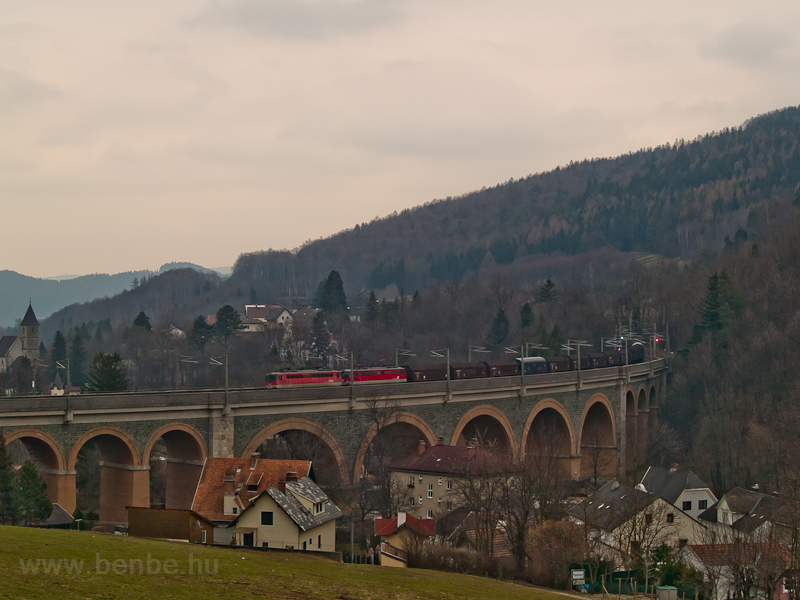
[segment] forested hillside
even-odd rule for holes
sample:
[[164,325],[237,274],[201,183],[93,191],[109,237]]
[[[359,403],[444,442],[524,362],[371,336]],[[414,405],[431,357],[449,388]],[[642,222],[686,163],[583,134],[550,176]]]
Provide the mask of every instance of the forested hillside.
[[756,118],[739,127],[615,158],[588,160],[465,195],[434,202],[310,243],[296,253],[270,252],[242,255],[235,266],[233,279],[253,282],[259,293],[307,295],[330,269],[338,269],[354,289],[378,289],[392,283],[407,290],[420,289],[433,280],[458,280],[479,269],[490,270],[497,265],[523,266],[554,253],[574,255],[609,246],[623,252],[636,251],[686,259],[716,252],[763,217],[769,219],[770,202],[787,200],[800,181],[800,108],[792,107]]

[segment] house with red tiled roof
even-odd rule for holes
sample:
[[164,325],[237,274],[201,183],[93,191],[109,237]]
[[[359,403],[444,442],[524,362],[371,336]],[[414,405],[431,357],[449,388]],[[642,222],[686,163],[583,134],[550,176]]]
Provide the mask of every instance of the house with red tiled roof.
[[433,519],[420,519],[411,514],[403,512],[398,512],[397,516],[387,519],[375,519],[375,535],[381,537],[380,550],[380,562],[381,566],[407,567],[407,552],[410,545],[433,537],[435,533],[435,523]]
[[424,441],[420,441],[416,455],[392,462],[389,467],[396,486],[405,490],[407,494],[407,512],[426,518],[432,518],[436,515],[441,515],[458,507],[456,490],[459,482],[464,476],[477,455],[483,456],[485,451],[473,444],[466,446],[453,446],[445,445],[443,439],[439,438],[434,446],[428,447]]
[[194,497],[191,509],[214,524],[214,543],[229,544],[234,538],[234,530],[227,528],[257,498],[269,489],[277,486],[281,478],[285,478],[287,473],[297,473],[299,478],[309,477],[314,480],[311,461],[293,460],[261,459],[259,453],[254,453],[248,458],[208,458],[205,462]]

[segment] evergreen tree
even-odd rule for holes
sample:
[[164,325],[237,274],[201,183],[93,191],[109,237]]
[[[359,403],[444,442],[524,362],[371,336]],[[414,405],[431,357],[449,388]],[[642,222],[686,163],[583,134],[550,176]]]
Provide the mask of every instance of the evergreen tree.
[[365,309],[364,315],[364,319],[366,323],[373,323],[376,319],[378,312],[379,306],[377,298],[372,290],[371,290]]
[[70,373],[71,383],[79,387],[83,386],[85,375],[86,354],[83,339],[79,333],[73,339],[70,349],[69,357],[70,359]]
[[549,346],[551,350],[556,355],[560,354],[562,347],[566,342],[566,339],[563,334],[561,330],[557,324],[555,324],[552,329],[549,338]]
[[343,286],[343,282],[338,271],[332,270],[322,286],[320,301],[319,307],[325,312],[331,314],[347,314],[349,311],[346,297]]
[[140,327],[148,331],[152,331],[152,327],[149,318],[144,311],[140,311],[134,320],[133,325],[136,327]]
[[89,391],[98,392],[107,392],[126,391],[129,387],[129,382],[125,366],[119,353],[110,354],[99,352],[93,356],[92,365],[86,378],[86,387]]
[[230,338],[234,333],[242,328],[240,315],[232,305],[225,305],[216,312],[216,322],[214,326],[216,334],[224,343],[228,342]]
[[554,299],[558,296],[558,291],[555,282],[548,278],[545,283],[541,287],[538,294],[538,298],[540,302],[548,302]]
[[47,494],[47,486],[32,461],[28,460],[24,463],[17,479],[16,496],[16,502],[19,513],[19,518],[25,526],[46,520],[52,513],[52,503]]
[[491,346],[496,348],[502,345],[508,336],[510,327],[509,322],[504,310],[501,307],[497,312],[493,321],[489,335],[488,344]]
[[66,339],[59,329],[55,334],[54,337],[50,352],[50,365],[51,377],[54,378],[58,368],[57,363],[59,363],[66,366],[64,362],[68,357]]
[[0,431],[0,523],[4,524],[13,524],[17,517],[16,496],[15,492],[16,480],[13,468],[13,464],[5,446],[5,437],[2,431]]
[[214,330],[213,326],[208,324],[206,318],[201,315],[195,318],[189,337],[190,344],[201,352],[203,352],[207,343],[210,342],[213,336]]
[[525,302],[520,310],[520,315],[518,325],[520,341],[524,343],[528,340],[530,330],[534,320],[532,310],[529,303]]

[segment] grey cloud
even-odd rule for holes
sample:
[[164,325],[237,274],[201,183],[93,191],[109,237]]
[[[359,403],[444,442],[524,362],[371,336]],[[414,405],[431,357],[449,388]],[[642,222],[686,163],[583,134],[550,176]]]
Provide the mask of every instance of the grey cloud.
[[761,68],[779,63],[784,59],[785,53],[792,46],[792,37],[786,32],[774,27],[767,27],[757,24],[740,23],[725,30],[713,44],[705,48],[705,54],[724,58],[744,66]]
[[303,0],[239,0],[238,2],[216,3],[191,21],[190,25],[212,27],[217,26],[230,27],[243,30],[258,36],[288,39],[315,40],[326,39],[334,36],[352,34],[390,26],[402,19],[401,0],[357,0],[353,1],[329,0],[314,2]]
[[58,90],[36,81],[21,73],[0,68],[0,110],[9,111],[24,108],[43,100],[56,97],[62,93]]

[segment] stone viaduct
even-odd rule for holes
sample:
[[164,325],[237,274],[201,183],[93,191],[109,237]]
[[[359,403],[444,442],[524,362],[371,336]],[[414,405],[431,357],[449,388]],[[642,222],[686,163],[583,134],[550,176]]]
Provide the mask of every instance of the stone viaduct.
[[599,463],[591,457],[604,456],[601,467],[604,475],[621,475],[643,464],[648,435],[656,426],[659,401],[665,393],[667,364],[663,358],[636,365],[531,376],[332,388],[267,390],[262,389],[162,392],[4,399],[0,404],[0,425],[7,445],[18,441],[42,464],[50,498],[72,514],[76,506],[76,461],[83,446],[92,439],[100,454],[100,521],[126,522],[126,506],[150,506],[150,455],[159,439],[166,449],[166,508],[189,507],[206,457],[246,457],[274,435],[294,429],[309,432],[324,442],[333,458],[330,464],[342,482],[358,480],[377,427],[368,405],[388,402],[392,407],[391,427],[400,425],[431,445],[441,436],[448,444],[462,444],[476,431],[488,432],[511,454],[535,452],[543,437],[558,439],[558,457],[571,478],[590,475]]

